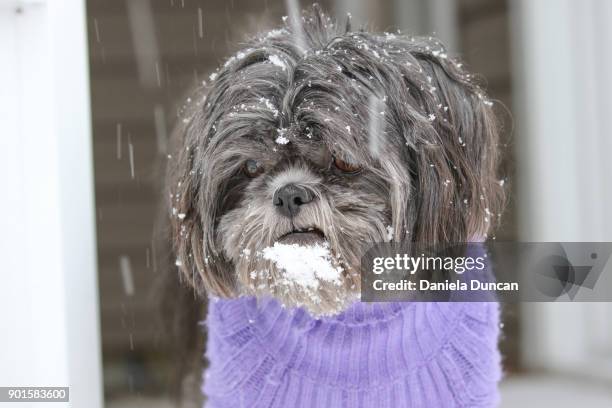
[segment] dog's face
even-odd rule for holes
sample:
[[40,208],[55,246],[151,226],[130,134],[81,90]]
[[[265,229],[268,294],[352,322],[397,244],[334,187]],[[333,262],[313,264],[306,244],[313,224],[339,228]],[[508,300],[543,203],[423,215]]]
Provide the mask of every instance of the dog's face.
[[[251,92],[244,92],[237,101],[239,109],[226,126],[232,127],[243,121],[244,134],[235,133],[225,139],[208,158],[214,166],[230,177],[222,182],[228,186],[221,194],[221,213],[214,237],[233,266],[240,285],[248,291],[269,292],[291,304],[308,304],[322,311],[341,307],[349,293],[359,288],[358,268],[361,256],[369,243],[385,241],[392,221],[391,195],[388,170],[376,165],[370,154],[362,147],[367,144],[368,112],[360,107],[350,95],[334,94],[331,87],[319,78],[304,73],[304,81],[310,82],[311,86],[292,85],[281,89],[283,94],[264,93],[266,88],[251,87]],[[342,271],[343,280],[329,282],[322,281],[314,288],[305,287],[283,278],[283,270],[262,256],[262,251],[278,242],[282,244],[329,246],[332,260]],[[289,118],[282,129],[274,113],[267,112],[260,95],[264,94],[276,107],[287,92],[293,93],[282,117]],[[385,150],[386,160],[401,164],[405,159],[394,149]],[[275,70],[274,76],[284,77],[285,73]]]
[[[175,250],[185,278],[218,295],[258,294],[275,296],[288,305],[302,305],[317,313],[334,313],[358,292],[361,256],[375,242],[408,240],[427,243],[467,241],[472,236],[486,234],[501,204],[501,188],[496,177],[497,157],[497,135],[490,107],[482,92],[435,41],[362,33],[337,33],[329,20],[319,12],[304,20],[309,50],[297,49],[294,37],[287,28],[265,36],[231,58],[220,71],[211,76],[212,81],[198,93],[177,134],[177,153],[171,158],[169,180]],[[316,286],[305,287],[285,278],[284,270],[262,254],[276,244],[322,247],[329,251],[329,262],[340,272],[339,279],[318,281]]]

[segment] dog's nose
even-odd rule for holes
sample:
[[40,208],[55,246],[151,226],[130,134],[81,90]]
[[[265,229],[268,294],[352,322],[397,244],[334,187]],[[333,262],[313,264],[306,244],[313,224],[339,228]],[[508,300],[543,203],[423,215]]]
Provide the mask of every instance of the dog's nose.
[[313,200],[313,194],[306,188],[292,184],[288,184],[277,190],[273,197],[273,203],[274,205],[280,213],[287,217],[293,217],[298,214],[301,205],[309,203]]

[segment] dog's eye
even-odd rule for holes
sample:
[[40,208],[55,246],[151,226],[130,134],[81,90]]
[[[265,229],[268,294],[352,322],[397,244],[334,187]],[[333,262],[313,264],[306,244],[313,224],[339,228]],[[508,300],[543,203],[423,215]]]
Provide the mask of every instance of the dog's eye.
[[341,159],[336,156],[333,157],[333,162],[336,168],[346,173],[356,173],[360,171],[361,167],[355,164],[349,163]]
[[263,173],[264,169],[263,165],[257,161],[252,159],[249,159],[244,163],[243,168],[245,175],[251,178],[254,178],[258,176]]

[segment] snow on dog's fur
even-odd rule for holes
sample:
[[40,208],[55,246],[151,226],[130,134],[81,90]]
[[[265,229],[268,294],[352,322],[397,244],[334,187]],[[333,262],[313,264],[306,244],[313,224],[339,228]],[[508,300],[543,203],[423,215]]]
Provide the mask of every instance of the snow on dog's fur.
[[[316,314],[336,313],[360,292],[360,258],[372,243],[391,240],[424,243],[464,242],[475,236],[486,236],[501,209],[504,194],[498,179],[498,131],[492,108],[482,89],[436,39],[352,31],[349,25],[341,28],[316,8],[303,15],[299,48],[293,30],[288,26],[254,39],[212,75],[209,82],[196,90],[175,134],[175,149],[169,161],[168,193],[174,248],[181,273],[194,287],[217,296],[272,295],[288,306],[304,306]],[[318,279],[316,286],[301,285],[287,278],[287,270],[265,252],[277,245],[328,248],[330,267],[339,272],[339,279]]]

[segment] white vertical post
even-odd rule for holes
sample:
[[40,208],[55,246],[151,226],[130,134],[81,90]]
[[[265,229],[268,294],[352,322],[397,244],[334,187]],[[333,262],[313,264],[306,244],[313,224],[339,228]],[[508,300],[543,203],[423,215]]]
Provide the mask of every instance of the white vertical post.
[[[609,182],[611,142],[608,124],[612,112],[609,99],[612,89],[609,73],[612,68],[609,21],[612,17],[612,8],[607,0],[588,0],[577,2],[570,0],[517,0],[510,3],[513,42],[514,80],[514,113],[517,125],[515,130],[519,218],[522,241],[578,242],[612,240],[612,218],[605,204],[609,207],[612,187]],[[523,350],[526,364],[533,367],[569,372],[581,372],[588,369],[595,376],[603,360],[594,359],[589,350],[590,337],[596,332],[589,326],[593,310],[588,304],[570,303],[560,304],[524,304]]]
[[0,95],[0,177],[3,193],[0,202],[0,279],[0,328],[0,386],[70,386],[70,406],[102,407],[98,293],[97,285],[88,66],[86,35],[85,5],[83,0],[32,0],[12,1],[0,0],[0,80],[2,84]]

